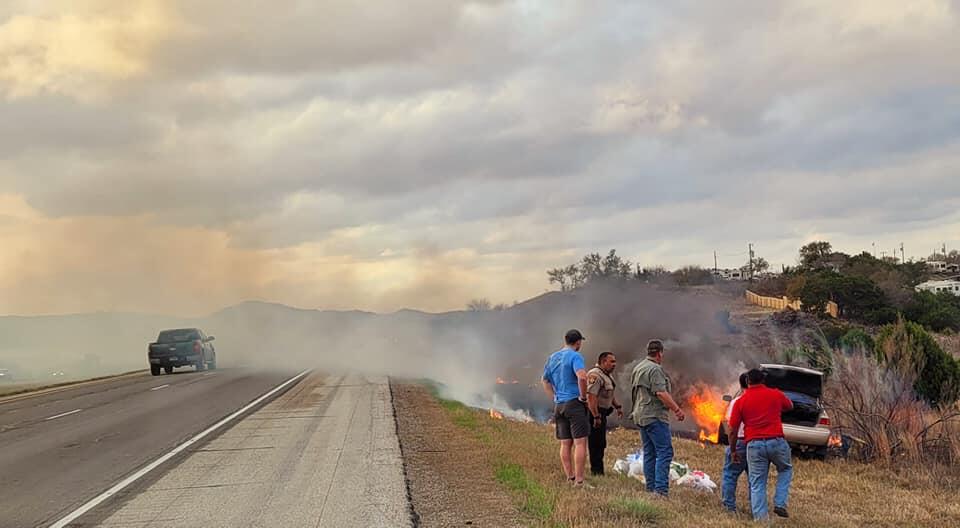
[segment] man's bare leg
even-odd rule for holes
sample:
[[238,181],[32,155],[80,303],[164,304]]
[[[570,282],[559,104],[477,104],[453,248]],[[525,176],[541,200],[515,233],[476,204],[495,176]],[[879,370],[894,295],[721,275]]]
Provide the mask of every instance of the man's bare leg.
[[588,439],[586,437],[573,440],[574,448],[574,452],[573,456],[574,460],[575,481],[579,483],[583,481],[585,476],[585,469],[587,453],[588,448],[587,444]]
[[574,468],[571,459],[571,452],[574,444],[574,440],[560,440],[560,458],[564,472],[568,479],[574,479]]

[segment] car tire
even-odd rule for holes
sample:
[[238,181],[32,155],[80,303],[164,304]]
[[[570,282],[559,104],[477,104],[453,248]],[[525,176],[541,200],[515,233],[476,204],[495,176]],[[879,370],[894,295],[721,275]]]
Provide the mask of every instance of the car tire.
[[173,373],[174,367],[172,366],[165,366],[164,369],[165,373],[169,375]]
[[161,369],[162,368],[158,365],[151,365],[150,369],[151,371],[152,376],[156,376],[160,375]]
[[828,454],[828,446],[822,446],[815,449],[811,454],[811,458],[813,459],[822,461],[826,459]]

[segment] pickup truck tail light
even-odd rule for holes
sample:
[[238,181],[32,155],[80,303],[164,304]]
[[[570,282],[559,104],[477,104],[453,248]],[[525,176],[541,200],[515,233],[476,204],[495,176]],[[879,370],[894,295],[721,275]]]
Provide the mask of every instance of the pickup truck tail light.
[[194,353],[200,353],[202,348],[202,346],[201,341],[197,340],[198,341],[194,341],[194,344],[193,349]]
[[829,427],[831,424],[830,419],[827,417],[821,417],[818,423],[818,425],[825,426]]

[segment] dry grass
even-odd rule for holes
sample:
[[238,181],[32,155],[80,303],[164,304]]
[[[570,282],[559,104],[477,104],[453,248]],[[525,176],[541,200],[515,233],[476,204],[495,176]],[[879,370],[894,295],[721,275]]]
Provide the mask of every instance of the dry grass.
[[[669,501],[651,500],[639,481],[614,475],[590,479],[596,490],[575,490],[567,483],[560,469],[552,427],[492,419],[484,413],[453,404],[444,407],[449,418],[474,434],[498,463],[491,470],[513,493],[521,510],[527,512],[530,526],[601,528],[647,526],[737,527],[754,525],[749,517],[726,515],[719,503],[719,492],[712,494],[673,486]],[[939,482],[931,474],[911,475],[860,463],[841,461],[823,462],[795,460],[795,477],[791,495],[789,520],[776,519],[777,525],[802,527],[819,526],[843,527],[876,526],[960,526],[960,481]],[[677,439],[675,443],[676,459],[708,473],[720,485],[723,454],[721,446],[702,447],[696,442]],[[635,432],[619,430],[611,433],[607,458],[609,467],[615,459],[637,449],[639,440]],[[746,506],[745,478],[741,478],[739,505]]]

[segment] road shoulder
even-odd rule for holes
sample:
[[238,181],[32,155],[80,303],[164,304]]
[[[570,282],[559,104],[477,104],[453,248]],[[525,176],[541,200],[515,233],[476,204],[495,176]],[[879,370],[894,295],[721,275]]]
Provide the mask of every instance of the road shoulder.
[[236,423],[221,435],[193,451],[187,458],[121,505],[89,524],[105,527],[263,527],[286,526],[345,527],[403,527],[412,525],[388,384],[386,378],[369,378],[357,375],[329,376],[313,373],[266,406]]
[[479,440],[451,422],[449,417],[435,397],[422,385],[400,383],[393,381],[391,385],[400,441],[411,500],[421,528],[465,526],[508,528],[522,525],[512,497],[496,482],[494,475],[495,463]]

